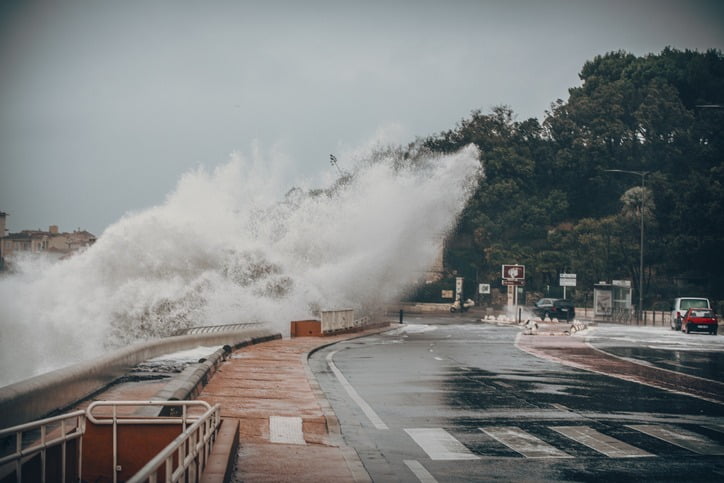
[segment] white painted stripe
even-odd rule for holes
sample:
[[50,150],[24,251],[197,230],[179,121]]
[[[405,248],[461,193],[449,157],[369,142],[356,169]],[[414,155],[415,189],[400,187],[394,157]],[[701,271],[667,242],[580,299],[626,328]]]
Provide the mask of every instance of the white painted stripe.
[[682,429],[669,426],[641,425],[627,425],[631,428],[653,437],[702,455],[724,455],[724,446],[706,436]]
[[568,412],[572,411],[566,406],[561,404],[555,403],[551,403],[551,406],[562,411]]
[[617,439],[601,433],[592,428],[585,426],[550,426],[550,428],[569,438],[610,457],[619,458],[650,457],[654,455]]
[[705,424],[704,427],[711,429],[718,432],[724,433],[724,425],[720,424]]
[[572,456],[550,445],[517,427],[507,427],[497,426],[495,427],[478,428],[482,431],[506,446],[515,451],[528,458],[572,458]]
[[432,474],[427,471],[419,461],[415,460],[404,460],[404,462],[408,467],[411,470],[421,483],[437,483],[437,481]]
[[293,444],[305,445],[306,443],[304,439],[302,427],[302,417],[297,417],[269,416],[269,438],[272,443]]
[[406,428],[405,430],[410,436],[428,455],[433,460],[476,460],[480,458],[474,454],[460,442],[442,428]]
[[332,351],[326,358],[329,366],[347,393],[360,408],[377,430],[385,430],[389,429],[388,427],[369,405],[357,392],[351,384],[347,380],[342,373],[336,366],[332,360],[337,351]]

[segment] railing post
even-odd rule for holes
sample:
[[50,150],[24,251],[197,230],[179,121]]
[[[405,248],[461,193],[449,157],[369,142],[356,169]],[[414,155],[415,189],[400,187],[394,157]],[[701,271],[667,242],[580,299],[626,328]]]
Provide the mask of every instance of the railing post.
[[113,442],[112,440],[113,452],[113,466],[112,470],[113,478],[113,482],[117,483],[117,432],[116,407],[114,404],[112,407],[113,424],[112,429],[112,434]]
[[[22,482],[22,458],[18,458],[16,461],[16,469],[17,481],[18,483]],[[16,435],[16,453],[20,453],[22,450],[22,433],[20,430]]]
[[[64,440],[61,447],[61,472],[62,474],[61,479],[62,483],[65,483],[66,473],[66,441]],[[61,420],[61,434],[64,438],[65,434],[65,420]]]

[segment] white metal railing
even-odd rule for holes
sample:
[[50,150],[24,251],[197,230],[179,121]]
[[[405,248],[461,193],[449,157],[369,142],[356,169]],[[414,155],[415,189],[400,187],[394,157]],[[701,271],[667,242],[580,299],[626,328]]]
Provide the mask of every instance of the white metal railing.
[[[77,481],[82,481],[82,442],[86,429],[86,421],[98,425],[112,425],[113,482],[117,482],[118,456],[118,426],[134,424],[182,424],[182,433],[132,477],[128,482],[158,482],[158,471],[163,467],[166,475],[165,482],[187,481],[191,482],[199,481],[216,439],[221,420],[219,404],[212,406],[204,401],[97,401],[90,404],[87,409],[0,430],[0,441],[15,438],[15,450],[0,457],[0,468],[13,463],[17,483],[23,481],[22,465],[37,454],[41,455],[41,483],[47,480],[58,481],[58,475],[46,475],[46,455],[50,448],[61,446],[62,483],[66,481],[67,442],[78,439],[78,458]],[[118,417],[118,408],[123,406],[148,406],[181,407],[181,417]],[[111,408],[111,415],[97,415],[93,412],[103,406]],[[188,410],[195,407],[204,413],[191,415]],[[178,462],[174,468],[174,456]]]
[[354,327],[354,309],[339,309],[337,310],[327,310],[321,312],[320,323],[322,333],[329,333],[349,329]]
[[[218,404],[212,407],[206,401],[96,401],[87,408],[87,419],[95,424],[113,425],[113,482],[117,482],[117,426],[128,424],[166,424],[173,423],[182,424],[182,433],[132,477],[128,482],[157,482],[157,475],[162,466],[166,469],[166,482],[174,482],[182,480],[191,482],[198,481],[206,464],[220,424],[220,408]],[[182,408],[181,418],[166,417],[158,418],[118,418],[116,409],[120,406],[174,406]],[[110,406],[113,412],[110,417],[95,417],[92,410],[102,406]],[[188,407],[201,406],[205,411],[202,416],[194,417],[188,415]],[[178,454],[178,465],[174,470],[173,465],[174,454]]]
[[[16,482],[22,482],[22,464],[40,453],[40,466],[41,482],[45,482],[47,477],[46,472],[47,454],[48,450],[57,446],[61,447],[61,481],[66,482],[66,474],[67,442],[74,440],[79,440],[78,457],[78,481],[82,481],[82,438],[85,432],[86,412],[81,410],[66,414],[24,424],[0,430],[0,440],[15,437],[15,450],[11,453],[0,458],[0,467],[9,464],[14,464],[15,468]],[[30,441],[26,445],[23,439],[28,435]],[[58,475],[49,475],[56,482]],[[37,434],[38,430],[40,434],[38,438]]]
[[[164,467],[166,482],[199,482],[201,474],[207,462],[220,425],[220,405],[218,404],[212,407],[204,401],[174,401],[170,402],[163,402],[163,406],[175,403],[202,403],[208,410],[186,429],[185,425],[188,420],[184,406],[184,431],[133,476],[127,483],[136,483],[145,482],[156,483],[158,479],[158,472]],[[174,470],[174,457],[177,457],[177,465]]]

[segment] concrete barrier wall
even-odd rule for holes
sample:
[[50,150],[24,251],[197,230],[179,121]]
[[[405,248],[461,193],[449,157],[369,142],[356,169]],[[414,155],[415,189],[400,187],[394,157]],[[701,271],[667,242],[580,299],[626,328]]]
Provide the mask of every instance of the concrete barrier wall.
[[387,310],[388,314],[394,315],[398,313],[400,309],[407,313],[421,314],[428,313],[440,313],[449,312],[452,301],[449,303],[401,303],[392,305],[388,305]]
[[327,333],[343,331],[354,327],[354,309],[342,309],[338,310],[321,311],[321,327],[322,333]]
[[135,344],[100,357],[28,379],[0,388],[0,428],[6,428],[41,418],[58,409],[63,409],[103,388],[143,361],[166,354],[194,348],[200,345],[229,345],[235,348],[281,338],[281,334],[265,329],[242,329],[237,331],[177,336]]

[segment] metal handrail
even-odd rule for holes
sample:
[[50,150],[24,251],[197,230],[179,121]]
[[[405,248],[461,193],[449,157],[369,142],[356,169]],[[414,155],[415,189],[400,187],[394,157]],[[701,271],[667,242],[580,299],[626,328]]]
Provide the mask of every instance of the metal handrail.
[[[96,401],[90,404],[86,410],[88,421],[98,425],[120,424],[118,425],[137,424],[183,424],[185,429],[187,423],[195,421],[197,418],[189,417],[187,413],[187,408],[191,406],[201,406],[207,411],[211,409],[211,405],[205,401],[199,400],[141,400],[137,401]],[[174,406],[183,407],[182,417],[154,417],[118,418],[115,409],[120,406],[163,406],[165,407]],[[92,413],[96,408],[103,406],[110,406],[114,409],[111,417],[96,416]]]
[[[79,438],[78,459],[78,480],[82,482],[82,438],[85,433],[87,421],[97,425],[113,425],[113,471],[113,481],[117,482],[118,448],[118,426],[134,424],[182,424],[182,433],[132,477],[129,481],[137,482],[148,481],[155,483],[157,479],[157,472],[163,465],[166,469],[167,481],[198,481],[207,462],[221,422],[219,403],[213,406],[204,401],[96,401],[90,404],[86,410],[79,410],[74,412],[0,430],[0,439],[15,434],[16,446],[15,452],[0,458],[0,466],[14,462],[16,478],[18,483],[22,482],[22,463],[37,454],[41,453],[41,482],[46,482],[46,450],[62,444],[62,482],[66,482],[66,442]],[[117,409],[122,406],[174,406],[183,408],[181,417],[119,417]],[[40,438],[33,441],[27,448],[23,448],[23,433],[40,430]],[[95,415],[93,411],[102,406],[112,407],[112,416]],[[203,415],[189,415],[187,409],[194,406],[204,408]],[[50,426],[60,424],[60,436],[55,435],[56,428],[48,430]],[[177,467],[173,468],[174,454],[178,454]],[[75,423],[69,426],[66,422],[75,418]],[[58,475],[48,475],[55,480]],[[53,437],[48,438],[49,432]]]
[[[220,422],[220,404],[216,405],[210,408],[180,435],[128,480],[128,483],[138,483],[145,482],[156,483],[158,478],[158,471],[163,467],[165,471],[167,482],[188,481],[199,481],[202,472],[208,461],[212,446],[216,438]],[[177,468],[173,468],[174,459],[177,455]]]
[[[22,482],[22,463],[40,452],[41,458],[41,482],[46,482],[46,461],[47,449],[61,445],[61,481],[66,482],[66,446],[69,441],[79,439],[78,464],[78,480],[82,480],[82,438],[85,432],[86,412],[81,409],[70,413],[40,420],[0,430],[0,439],[15,434],[15,452],[0,458],[0,466],[15,462],[16,482]],[[23,448],[23,434],[40,429],[40,439],[32,442],[27,448]],[[48,438],[48,430],[50,426],[60,422],[60,435]],[[75,419],[75,423],[67,427],[66,422]],[[50,429],[52,434],[55,429]],[[52,475],[54,479],[58,475]]]
[[[117,482],[117,474],[115,470],[118,458],[117,431],[117,425],[140,424],[166,424],[173,423],[182,424],[182,433],[128,481],[156,481],[156,473],[161,465],[165,465],[167,477],[165,481],[177,481],[188,474],[186,470],[191,467],[193,478],[188,481],[196,481],[200,475],[200,470],[204,468],[220,423],[220,408],[218,404],[212,407],[209,403],[200,400],[190,401],[147,401],[97,401],[90,404],[86,411],[88,421],[100,425],[113,425],[113,483]],[[182,406],[182,414],[180,418],[174,417],[119,418],[116,411],[119,406]],[[109,405],[112,409],[112,416],[108,417],[96,416],[92,413],[96,408]],[[198,406],[205,408],[204,414],[197,417],[189,417],[187,407]],[[172,472],[173,454],[178,449],[179,464],[176,470]],[[197,432],[199,427],[203,428],[202,438],[198,438]],[[200,450],[203,450],[203,455],[197,465]],[[172,456],[170,461],[166,455],[170,452]],[[191,440],[191,444],[186,444],[187,440]],[[187,427],[188,422],[193,424]],[[169,479],[168,475],[174,476]]]

